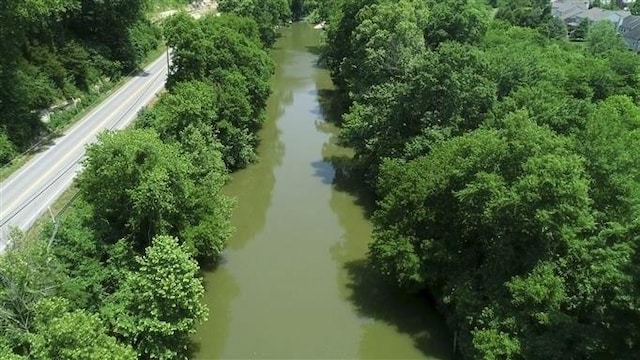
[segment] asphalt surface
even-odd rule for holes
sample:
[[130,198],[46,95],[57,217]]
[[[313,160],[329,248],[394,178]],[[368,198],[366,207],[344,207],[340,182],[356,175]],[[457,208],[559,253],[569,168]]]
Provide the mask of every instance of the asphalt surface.
[[22,230],[27,230],[72,183],[74,178],[81,169],[86,145],[95,142],[98,134],[104,130],[110,129],[115,130],[124,128],[134,120],[139,110],[149,103],[164,86],[167,75],[167,57],[165,53],[115,92],[71,128],[62,136],[56,138],[46,150],[42,151],[0,185],[0,253],[6,248],[9,237],[10,228],[14,226]]

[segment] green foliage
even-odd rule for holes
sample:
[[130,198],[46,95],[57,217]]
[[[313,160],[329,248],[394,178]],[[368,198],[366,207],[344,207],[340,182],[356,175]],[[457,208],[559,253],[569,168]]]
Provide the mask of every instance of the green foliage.
[[327,43],[324,49],[326,60],[334,81],[339,88],[347,94],[349,90],[346,85],[348,78],[343,75],[342,71],[343,63],[350,59],[353,47],[352,43],[353,37],[353,33],[358,25],[357,16],[358,12],[366,6],[372,6],[378,3],[378,0],[373,1],[359,0],[345,0],[341,2],[340,9],[334,20],[330,22],[327,31]]
[[566,24],[559,17],[553,17],[545,23],[540,25],[539,29],[541,33],[548,37],[552,39],[566,39],[568,35],[568,30]]
[[562,134],[575,134],[581,131],[584,127],[588,115],[592,108],[591,103],[587,101],[570,97],[567,92],[560,89],[555,84],[543,81],[529,86],[522,86],[517,88],[495,105],[492,111],[491,120],[486,121],[491,125],[493,122],[503,118],[510,113],[519,110],[526,110],[534,121],[540,125],[545,125]]
[[[518,349],[524,358],[544,358],[535,343],[552,341],[564,324],[565,310],[574,294],[565,294],[566,273],[559,270],[571,253],[578,250],[581,238],[595,226],[588,194],[589,182],[581,157],[572,152],[570,142],[549,130],[534,124],[524,113],[517,113],[505,119],[502,128],[477,130],[435,146],[429,155],[406,163],[388,162],[382,168],[378,188],[382,196],[380,207],[374,219],[377,228],[371,248],[372,263],[403,286],[418,287],[427,282],[454,311],[452,315],[461,331],[473,333],[473,347],[466,350],[476,354],[474,358],[499,358]],[[557,352],[569,351],[561,346],[553,349]],[[517,321],[511,323],[508,316],[516,316]]]
[[[633,359],[639,351],[640,337],[638,230],[640,166],[633,151],[638,145],[638,78],[640,59],[628,50],[608,22],[585,23],[570,35],[586,40],[582,45],[567,42],[565,26],[551,17],[548,0],[501,1],[496,17],[484,27],[468,2],[432,2],[419,9],[419,18],[396,2],[382,0],[371,3],[345,0],[335,22],[329,24],[325,57],[339,90],[352,102],[343,116],[341,138],[355,149],[354,171],[378,196],[370,254],[373,265],[393,282],[411,291],[428,289],[435,296],[457,334],[461,355],[474,359]],[[428,24],[424,43],[414,42],[411,61],[398,62],[393,74],[380,70],[385,47],[372,41],[378,36],[406,38],[407,29],[421,28],[413,24]],[[479,31],[455,31],[473,25]]]
[[356,158],[369,181],[374,181],[377,171],[377,167],[384,158],[389,157],[414,158],[425,153],[433,143],[450,136],[476,127],[480,124],[491,108],[495,99],[495,83],[486,77],[488,70],[484,55],[481,51],[467,45],[456,43],[444,43],[435,51],[431,51],[415,63],[406,82],[391,82],[371,88],[360,101],[356,102],[349,113],[344,115],[344,125],[341,137],[356,150]]
[[199,20],[195,20],[185,15],[180,15],[172,18],[167,24],[165,31],[168,46],[174,49],[172,66],[168,82],[169,87],[176,83],[191,80],[203,80],[207,79],[224,87],[225,74],[230,71],[236,72],[245,78],[246,83],[249,93],[249,100],[255,110],[264,108],[270,92],[268,81],[274,70],[273,62],[261,46],[254,38],[246,36],[253,33],[254,25],[243,20],[218,21],[223,17],[208,16]]
[[36,314],[36,307],[39,301],[55,294],[59,291],[60,284],[65,284],[66,276],[55,259],[51,259],[46,244],[39,242],[33,245],[19,243],[0,258],[0,327],[2,335],[17,352],[23,352],[27,347],[28,340],[26,335],[34,329],[34,318]]
[[[396,278],[402,283],[411,285],[410,279],[427,279],[424,267],[432,266],[440,269],[437,273],[445,275],[450,267],[474,272],[485,264],[495,271],[511,270],[516,274],[529,267],[561,241],[561,236],[571,236],[591,224],[588,216],[584,214],[589,204],[586,178],[580,171],[581,159],[569,153],[567,142],[554,136],[551,132],[535,125],[521,113],[507,120],[504,130],[478,130],[435,146],[428,157],[420,158],[406,164],[391,162],[382,167],[378,185],[382,199],[376,221],[377,225],[404,239],[414,239],[415,244],[405,256],[423,259],[421,268]],[[395,236],[376,237],[372,250],[377,263],[386,252],[406,247],[387,242]],[[525,246],[530,259],[516,258],[510,255],[523,251]],[[553,201],[563,201],[564,211],[559,213]],[[498,248],[491,248],[498,240],[502,242]],[[450,257],[449,253],[458,253],[460,257]],[[386,270],[390,274],[399,271]],[[453,224],[452,219],[461,220]]]
[[142,358],[169,359],[186,358],[185,354],[190,336],[195,332],[197,324],[206,318],[207,308],[199,301],[205,292],[201,282],[197,277],[198,265],[190,257],[189,253],[173,238],[166,236],[157,236],[146,250],[145,257],[136,257],[137,269],[128,274],[121,288],[113,296],[104,310],[105,316],[110,319],[113,331],[133,344]]
[[[79,195],[63,218],[45,228],[43,239],[21,244],[0,259],[0,349],[4,358],[54,359],[167,359],[186,358],[191,336],[208,311],[201,301],[204,291],[199,275],[198,261],[210,265],[217,261],[231,232],[230,213],[233,201],[222,194],[222,188],[228,178],[228,169],[242,168],[255,158],[256,133],[262,125],[273,64],[262,46],[259,28],[254,20],[231,15],[198,20],[178,15],[167,23],[167,37],[175,52],[176,65],[168,90],[151,109],[140,115],[136,129],[100,134],[97,143],[88,147],[84,171],[78,180]],[[21,90],[17,95],[28,97],[30,103],[46,106],[59,91],[68,96],[79,94],[110,71],[118,71],[132,64],[122,59],[138,59],[156,45],[159,34],[151,24],[139,18],[137,14],[152,7],[151,3],[117,1],[109,3],[85,2],[73,11],[90,10],[87,16],[66,18],[70,26],[88,26],[87,31],[58,48],[36,42],[28,44],[29,62],[19,61],[19,72],[0,72],[0,76],[20,78],[15,87],[1,91]],[[3,129],[0,135],[0,156],[15,152]],[[116,24],[118,28],[110,34],[101,31]],[[25,130],[23,124],[5,131],[10,136],[15,129]],[[12,110],[30,112],[25,105]],[[104,43],[115,45],[118,49],[109,49]],[[128,33],[129,40],[123,40],[122,33]],[[95,67],[84,66],[91,61]]]
[[[227,167],[232,170],[245,167],[255,159],[254,148],[257,142],[254,134],[261,124],[261,118],[253,118],[253,110],[248,100],[248,90],[244,78],[233,73],[225,73],[225,86],[197,81],[180,82],[149,111],[144,114],[138,121],[137,126],[154,128],[165,141],[173,140],[183,143],[187,135],[192,133],[186,130],[191,128],[200,132],[204,136],[205,146],[211,147],[221,143],[222,157]],[[189,153],[195,153],[197,149],[190,149]]]
[[588,160],[588,168],[593,182],[592,197],[596,206],[608,221],[614,220],[626,223],[635,219],[640,210],[640,163],[634,155],[628,151],[640,142],[640,109],[629,98],[616,96],[608,99],[598,104],[596,108],[589,116],[584,132],[580,138],[580,143],[583,153]]
[[576,40],[585,40],[589,32],[590,27],[593,23],[591,20],[587,19],[583,19],[578,26],[577,25],[569,35],[571,39]]
[[274,44],[277,37],[276,28],[290,20],[292,16],[289,0],[220,0],[218,9],[223,13],[233,13],[245,17],[254,19],[258,25],[260,33],[260,37],[264,45],[268,47]]
[[8,137],[5,131],[0,130],[0,163],[5,164],[12,159],[15,154],[15,148],[13,144]]
[[632,15],[639,15],[640,13],[640,3],[633,2],[630,7],[630,11]]
[[229,234],[228,216],[231,202],[220,192],[227,175],[213,170],[203,176],[176,145],[163,143],[155,132],[148,130],[131,130],[117,133],[103,133],[99,138],[99,142],[88,147],[85,168],[79,180],[79,187],[84,198],[94,207],[94,227],[103,240],[111,243],[128,236],[139,250],[145,249],[156,234],[181,235],[190,228],[209,223],[208,217],[213,216],[215,222],[220,224],[218,231],[207,234],[207,241],[202,241],[191,247],[192,254],[205,260],[213,260],[220,252]]
[[30,337],[30,351],[29,358],[36,360],[61,359],[72,359],[101,360],[105,359],[122,360],[137,359],[136,353],[129,347],[117,343],[116,339],[106,334],[106,329],[97,315],[88,313],[82,310],[66,312],[64,299],[45,299],[39,303],[34,332]]
[[487,28],[489,16],[485,8],[479,2],[472,0],[455,0],[451,1],[434,0],[425,29],[425,36],[427,43],[434,47],[446,41],[453,41],[474,43],[480,40],[483,36]]
[[425,52],[424,34],[426,9],[422,1],[405,0],[394,3],[383,3],[366,6],[359,11],[355,20],[358,24],[350,34],[352,38],[348,52],[353,55],[346,58],[340,66],[340,77],[347,82],[346,87],[351,94],[360,94],[370,87],[395,79],[400,79],[406,76],[407,71]]
[[[108,254],[108,249],[101,243],[95,231],[90,227],[93,214],[93,209],[81,198],[75,200],[73,206],[59,222],[51,252],[61,264],[68,279],[57,294],[69,300],[70,309],[85,309],[91,311],[97,311],[105,294],[109,290],[106,285],[116,279],[110,277],[110,271],[102,261]],[[46,237],[54,236],[54,228],[53,223],[45,232]]]
[[[169,44],[174,50],[172,68],[168,81],[170,93],[161,99],[155,108],[141,116],[139,126],[154,128],[164,140],[184,142],[185,135],[197,132],[203,146],[219,149],[226,165],[230,170],[243,168],[255,159],[256,133],[260,128],[263,121],[267,98],[270,94],[269,80],[274,70],[274,64],[260,42],[259,28],[254,20],[234,15],[210,16],[197,20],[182,14],[169,19],[164,30]],[[190,147],[189,153],[203,153]]]
[[499,0],[498,10],[495,16],[498,19],[506,21],[512,24],[527,27],[536,28],[549,22],[551,18],[551,5],[549,0]]
[[593,24],[588,30],[586,37],[587,49],[594,55],[605,55],[610,52],[624,52],[628,51],[626,43],[622,39],[617,32],[614,26],[608,21],[600,21]]

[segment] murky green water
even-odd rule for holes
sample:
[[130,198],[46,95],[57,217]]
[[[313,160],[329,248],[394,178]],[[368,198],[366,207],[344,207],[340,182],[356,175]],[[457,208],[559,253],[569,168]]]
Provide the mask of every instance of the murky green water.
[[407,297],[383,284],[366,266],[365,255],[372,228],[354,197],[334,187],[335,171],[330,159],[349,154],[334,143],[335,127],[323,120],[321,97],[333,88],[328,72],[316,66],[317,56],[314,52],[321,40],[322,33],[301,22],[286,29],[272,52],[278,68],[272,82],[274,92],[268,104],[268,120],[261,133],[260,162],[236,174],[226,191],[239,199],[233,220],[237,230],[228,247],[223,265],[205,277],[207,291],[205,300],[210,310],[209,321],[203,324],[195,338],[199,346],[198,359],[335,359],[376,358],[399,359],[425,358],[450,359],[451,338],[441,317],[428,308],[424,299]]

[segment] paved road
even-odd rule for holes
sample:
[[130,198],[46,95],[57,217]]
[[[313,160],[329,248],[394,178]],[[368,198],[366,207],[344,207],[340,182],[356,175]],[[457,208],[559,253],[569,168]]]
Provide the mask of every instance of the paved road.
[[10,226],[15,226],[23,230],[28,229],[69,186],[80,169],[86,145],[95,141],[98,133],[106,129],[121,129],[130,124],[140,109],[154,98],[155,94],[163,89],[167,75],[167,59],[165,54],[159,58],[119,89],[54,142],[49,148],[40,153],[0,185],[0,253],[6,248]]

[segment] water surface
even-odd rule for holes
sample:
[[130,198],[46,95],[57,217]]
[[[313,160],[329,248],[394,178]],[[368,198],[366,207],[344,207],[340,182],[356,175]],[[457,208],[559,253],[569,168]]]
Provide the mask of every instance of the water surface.
[[350,155],[348,151],[335,144],[336,128],[324,120],[323,97],[333,89],[328,72],[317,65],[317,48],[321,42],[322,32],[304,23],[296,23],[285,30],[271,53],[278,67],[272,81],[273,93],[268,104],[268,119],[260,135],[259,162],[235,174],[225,191],[239,200],[232,220],[237,231],[228,245],[223,265],[205,276],[206,293],[205,300],[210,310],[209,320],[201,326],[195,338],[199,348],[197,359],[348,359],[363,358],[411,359],[418,358],[450,359],[451,338],[442,318],[420,298],[407,296],[387,286],[367,268],[366,248],[371,236],[371,225],[353,196],[336,188],[334,159]]

